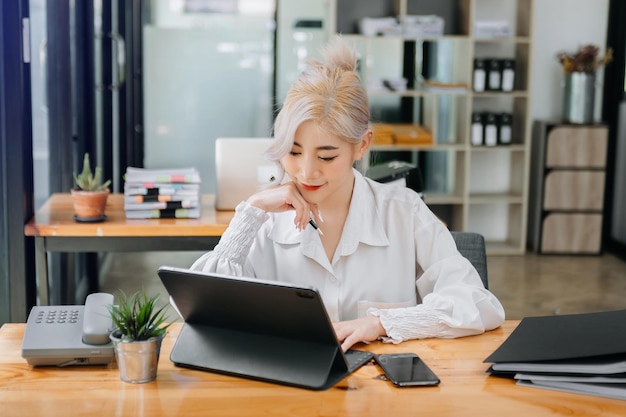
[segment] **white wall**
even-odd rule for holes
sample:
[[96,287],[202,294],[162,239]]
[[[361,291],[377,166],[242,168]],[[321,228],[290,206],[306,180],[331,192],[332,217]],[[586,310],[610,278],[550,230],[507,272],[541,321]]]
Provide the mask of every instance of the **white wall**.
[[[532,96],[531,105],[531,119],[552,119],[562,117],[563,76],[561,67],[555,55],[561,51],[575,51],[580,45],[592,43],[600,46],[602,55],[605,50],[609,0],[534,0],[532,44],[531,91]],[[599,121],[601,112],[601,87],[603,71],[599,71],[597,79],[598,86],[595,104],[595,119]]]

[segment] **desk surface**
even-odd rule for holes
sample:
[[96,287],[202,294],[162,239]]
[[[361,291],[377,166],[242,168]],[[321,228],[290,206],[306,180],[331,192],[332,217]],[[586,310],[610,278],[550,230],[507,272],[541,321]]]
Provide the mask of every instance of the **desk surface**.
[[21,356],[21,344],[25,324],[5,324],[0,330],[0,401],[3,416],[127,416],[201,416],[212,415],[245,416],[436,416],[587,416],[626,416],[626,401],[516,386],[512,380],[488,376],[485,372],[488,365],[482,361],[499,346],[517,325],[518,321],[507,321],[502,327],[482,335],[449,340],[443,339],[416,340],[397,345],[390,345],[377,342],[364,347],[377,353],[414,351],[419,354],[441,379],[439,387],[397,388],[380,378],[381,371],[375,364],[366,365],[327,391],[311,391],[177,367],[168,358],[180,328],[180,323],[174,324],[163,342],[157,379],[150,383],[136,385],[120,381],[116,365],[66,368],[31,368]]
[[52,195],[36,213],[34,217],[25,225],[24,232],[25,236],[46,237],[82,236],[89,237],[96,237],[171,236],[221,236],[226,229],[233,215],[233,211],[216,211],[214,207],[214,195],[202,195],[202,206],[201,217],[197,219],[127,219],[124,210],[123,194],[111,194],[108,199],[105,213],[107,217],[106,221],[97,223],[81,223],[73,220],[74,213],[71,196],[68,192]]

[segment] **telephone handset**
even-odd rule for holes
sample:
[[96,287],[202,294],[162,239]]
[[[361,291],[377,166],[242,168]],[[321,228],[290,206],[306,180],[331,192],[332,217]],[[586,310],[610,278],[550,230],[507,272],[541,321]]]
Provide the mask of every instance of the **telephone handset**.
[[106,293],[95,293],[87,296],[85,305],[47,306],[37,306],[33,307],[28,317],[22,345],[22,357],[26,359],[28,363],[34,366],[56,366],[108,364],[114,356],[113,347],[108,336],[114,326],[109,314],[108,307],[114,300],[113,295]]
[[106,293],[95,293],[87,296],[85,303],[82,330],[82,341],[87,344],[94,345],[99,345],[106,344],[110,342],[109,336],[112,330],[113,323],[109,313],[108,306],[113,304],[113,295]]

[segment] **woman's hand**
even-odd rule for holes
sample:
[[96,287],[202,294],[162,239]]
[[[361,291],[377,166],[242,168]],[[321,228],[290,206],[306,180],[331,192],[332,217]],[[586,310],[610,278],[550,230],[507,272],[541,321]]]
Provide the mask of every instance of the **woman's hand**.
[[333,324],[337,336],[342,345],[342,350],[345,352],[355,344],[361,342],[369,342],[377,340],[381,336],[385,336],[386,332],[381,323],[379,317],[373,316],[369,316],[349,321],[338,322]]
[[307,225],[313,212],[317,219],[317,207],[308,203],[302,196],[293,182],[289,182],[275,187],[268,188],[257,193],[248,198],[247,202],[251,205],[261,209],[267,212],[281,212],[295,209],[296,213],[294,223],[298,229],[303,230]]

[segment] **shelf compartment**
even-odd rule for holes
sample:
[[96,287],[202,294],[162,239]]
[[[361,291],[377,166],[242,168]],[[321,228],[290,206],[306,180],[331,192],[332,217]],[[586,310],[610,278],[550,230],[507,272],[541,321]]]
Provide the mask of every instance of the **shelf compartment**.
[[601,171],[561,170],[551,170],[545,176],[543,210],[549,210],[596,211],[601,212],[604,204],[605,172]]
[[410,123],[422,126],[432,135],[434,145],[440,146],[461,145],[468,142],[469,130],[468,108],[470,99],[465,95],[430,95],[411,97],[402,97],[389,95],[383,96],[370,96],[370,106],[371,120],[376,123]]
[[418,159],[423,178],[425,195],[431,194],[436,195],[463,196],[466,191],[465,185],[466,165],[466,154],[462,152],[434,150],[427,152],[423,152],[419,155],[422,157]]
[[605,169],[608,140],[605,126],[586,126],[582,128],[578,126],[570,126],[565,125],[556,127],[550,131],[547,140],[545,162],[546,168],[556,168]]
[[525,243],[521,232],[525,223],[524,212],[524,205],[522,201],[518,202],[502,201],[503,202],[483,203],[470,203],[468,213],[468,217],[469,231],[473,231],[483,235],[486,241],[490,242],[490,250],[488,246],[488,253],[496,253],[519,254],[524,252],[524,247]]
[[[498,146],[479,152],[470,151],[470,170],[469,193],[471,197],[482,195],[507,196],[523,198],[524,193],[525,175],[526,153],[522,151],[518,151],[514,149],[509,149],[505,146]],[[498,172],[498,176],[493,174]]]
[[[507,20],[510,24],[512,37],[531,37],[532,0],[474,0],[475,5],[474,16],[474,22],[479,21]],[[471,35],[475,37],[475,28],[471,27]]]
[[469,100],[466,95],[444,94],[439,94],[434,96],[426,96],[421,101],[423,108],[422,114],[425,124],[432,127],[431,130],[436,144],[460,144],[469,142],[469,134],[468,129],[470,125],[468,108],[469,104]]
[[601,249],[602,221],[602,214],[580,213],[549,213],[544,220],[541,244],[541,249],[542,253],[556,253],[597,254]]
[[[459,35],[468,36],[470,32],[469,26],[469,0],[444,0],[430,1],[426,2],[422,0],[396,0],[396,4],[400,4],[404,1],[406,4],[406,15],[437,15],[444,18],[444,35]],[[400,14],[403,12],[399,6],[395,10]]]
[[512,40],[476,40],[474,47],[474,58],[491,59],[489,58],[504,59],[513,59],[515,63],[514,91],[524,91],[528,90],[529,82],[529,72],[530,44],[523,40],[520,42]]
[[525,144],[528,136],[529,129],[527,125],[528,111],[528,100],[527,95],[521,96],[503,93],[488,95],[483,94],[479,95],[474,95],[472,101],[473,105],[472,112],[488,112],[499,113],[506,112],[512,114],[512,145]]
[[372,147],[367,158],[368,166],[374,165],[393,160],[400,160],[412,163],[418,166],[422,176],[424,187],[423,194],[431,196],[437,204],[460,204],[464,202],[465,191],[466,153],[457,148],[444,151],[439,148],[426,150],[414,148],[401,148],[394,146]]

